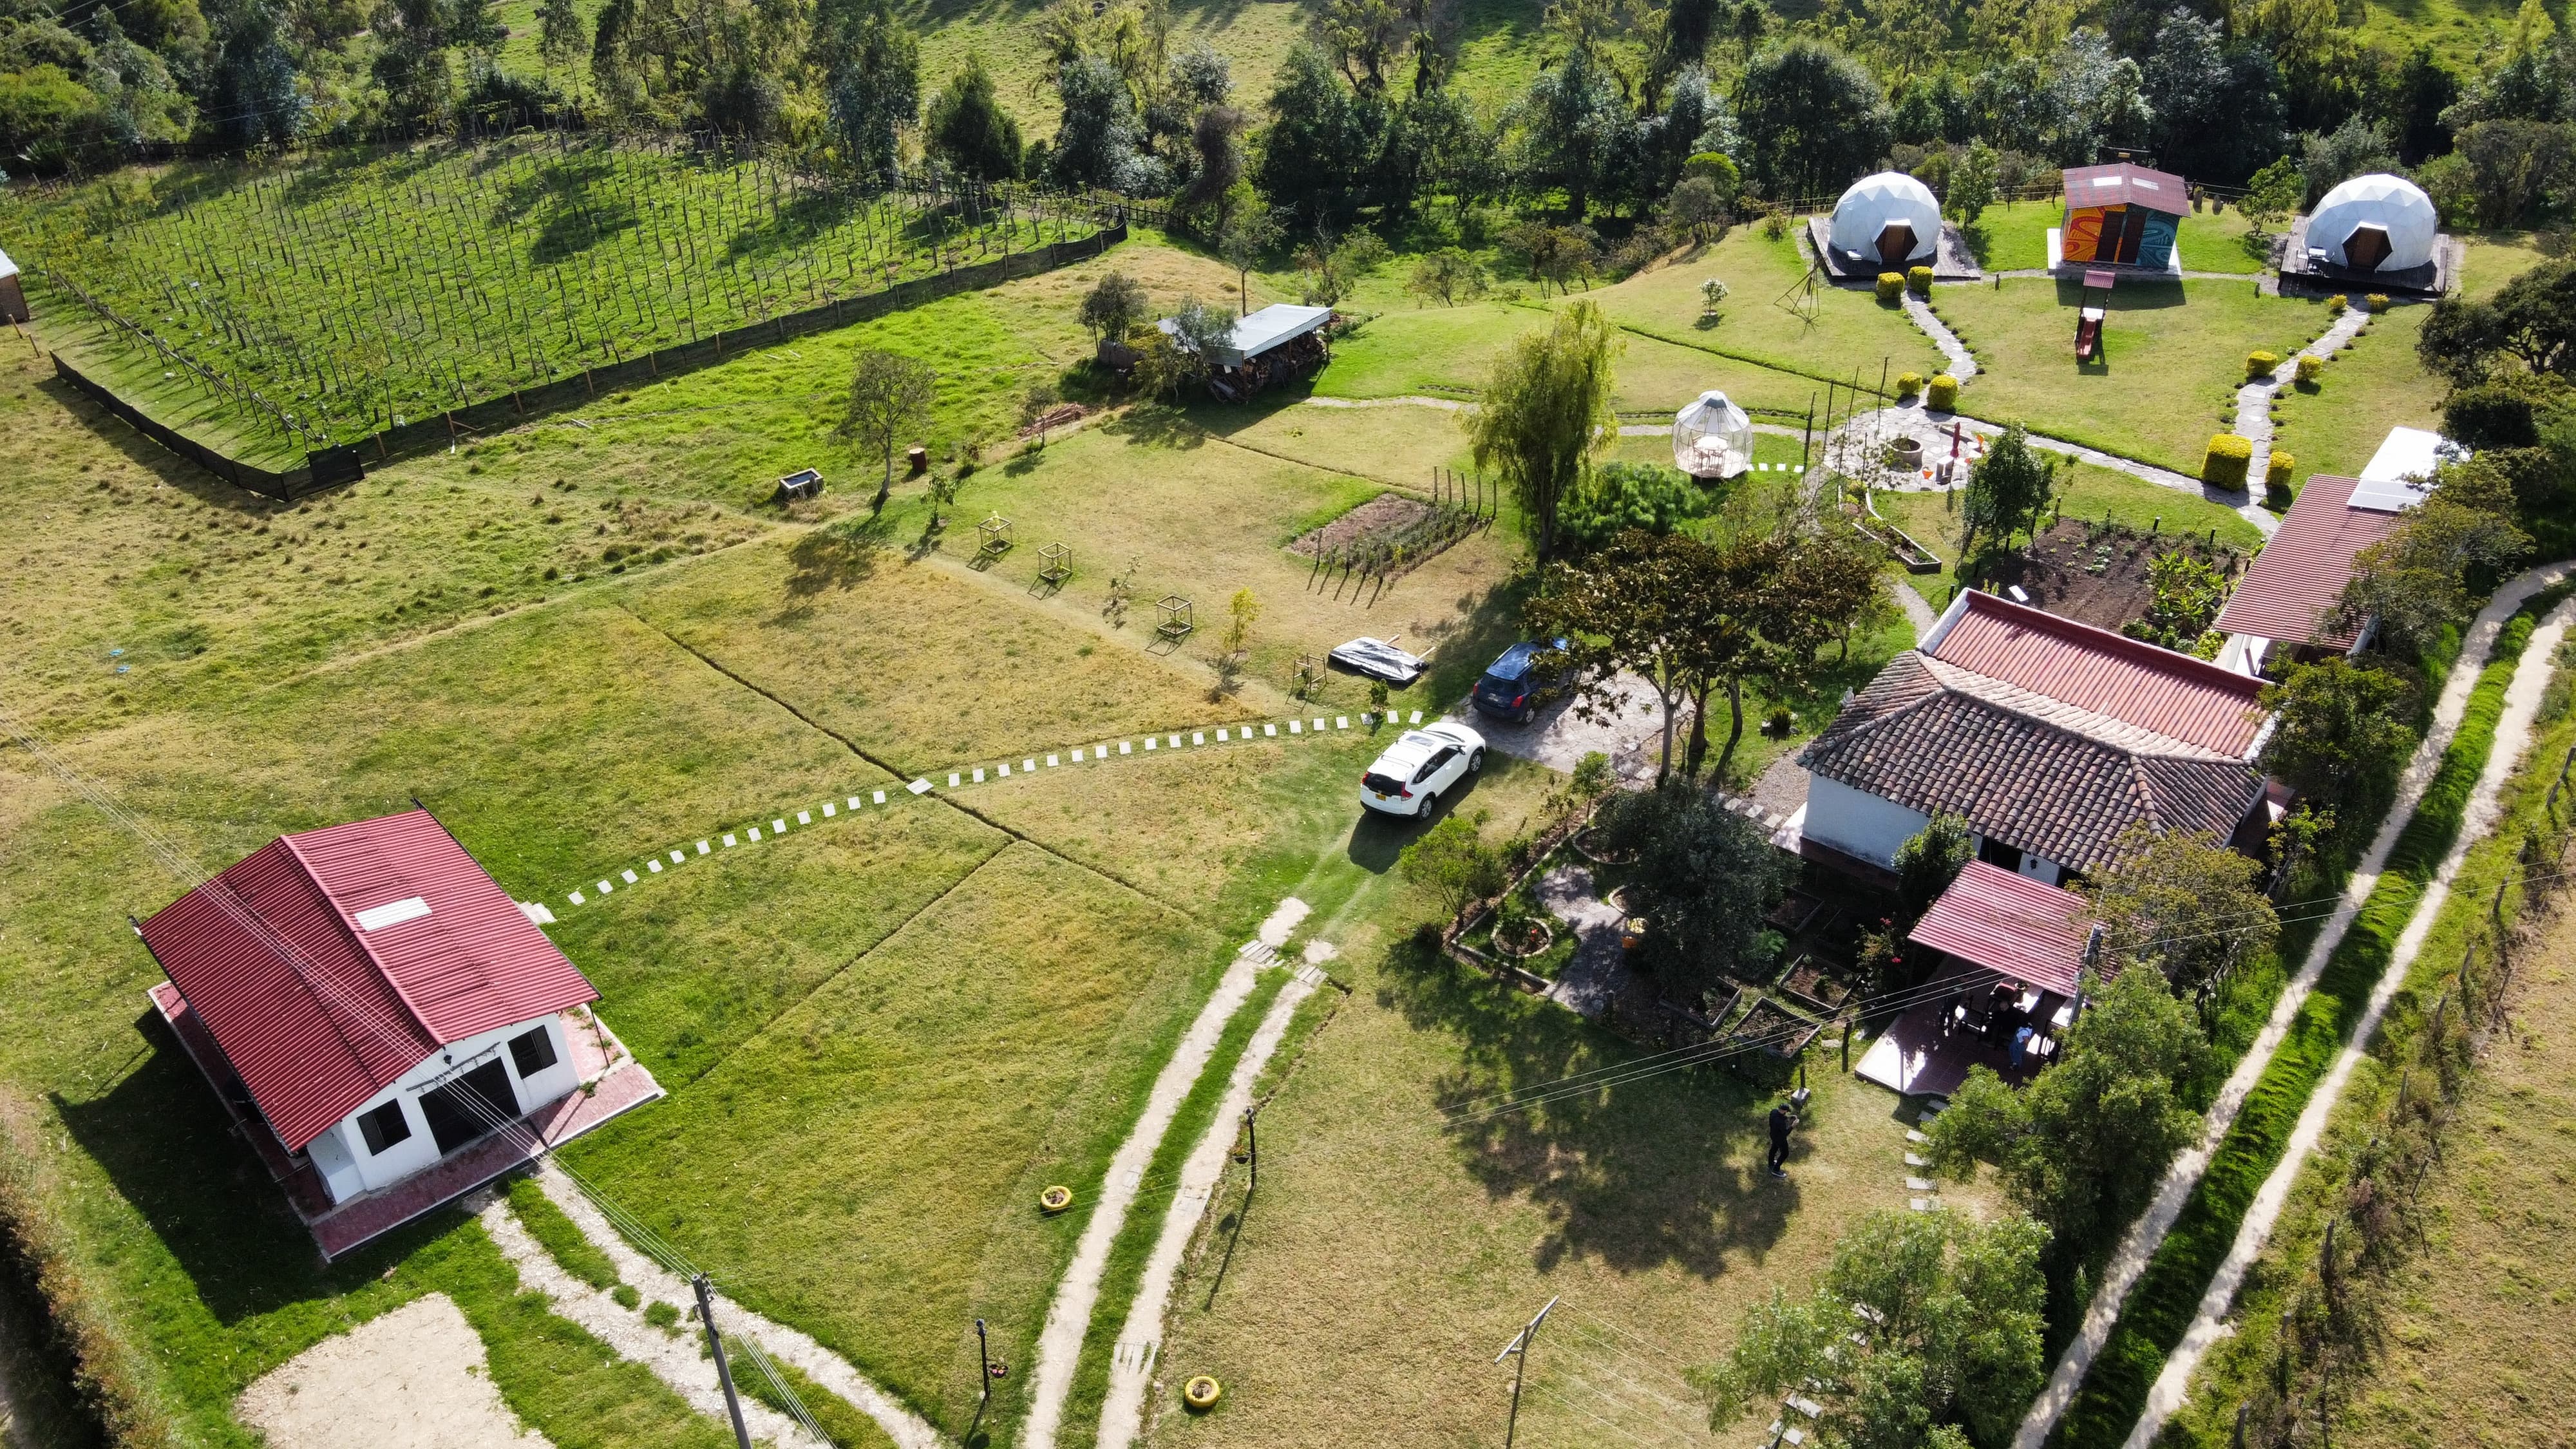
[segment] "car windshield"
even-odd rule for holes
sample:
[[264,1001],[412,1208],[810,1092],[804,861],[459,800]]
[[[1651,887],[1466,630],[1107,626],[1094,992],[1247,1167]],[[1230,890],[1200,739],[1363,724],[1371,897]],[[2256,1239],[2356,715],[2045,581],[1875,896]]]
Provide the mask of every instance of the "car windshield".
[[1406,782],[1372,770],[1365,775],[1363,781],[1364,787],[1377,794],[1384,795],[1397,795],[1407,788]]
[[1491,693],[1502,695],[1507,695],[1516,691],[1519,681],[1517,676],[1507,676],[1499,672],[1489,672],[1480,678],[1479,687]]

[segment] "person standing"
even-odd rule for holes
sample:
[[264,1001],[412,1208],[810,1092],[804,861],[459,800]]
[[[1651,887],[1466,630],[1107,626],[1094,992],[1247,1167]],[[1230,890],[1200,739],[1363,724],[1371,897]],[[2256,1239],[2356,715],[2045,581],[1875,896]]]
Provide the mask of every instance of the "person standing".
[[1775,1105],[1768,1117],[1770,1144],[1768,1159],[1768,1171],[1774,1179],[1786,1179],[1785,1165],[1788,1153],[1791,1133],[1798,1120],[1797,1115],[1786,1103]]

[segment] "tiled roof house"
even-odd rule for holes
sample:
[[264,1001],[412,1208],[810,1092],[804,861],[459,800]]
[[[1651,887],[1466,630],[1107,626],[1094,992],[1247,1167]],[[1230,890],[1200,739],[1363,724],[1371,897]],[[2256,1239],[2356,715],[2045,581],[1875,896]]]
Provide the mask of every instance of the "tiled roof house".
[[2157,831],[2194,830],[2243,844],[2257,841],[2266,781],[2254,762],[2267,722],[2257,703],[2261,682],[2194,658],[1971,590],[1959,595],[1916,650],[1897,656],[1799,756],[1812,778],[1800,830],[1807,853],[1888,868],[1898,847],[1939,812],[1955,812],[1969,821],[1982,860],[2051,885],[2110,863],[2122,835],[2140,822]]

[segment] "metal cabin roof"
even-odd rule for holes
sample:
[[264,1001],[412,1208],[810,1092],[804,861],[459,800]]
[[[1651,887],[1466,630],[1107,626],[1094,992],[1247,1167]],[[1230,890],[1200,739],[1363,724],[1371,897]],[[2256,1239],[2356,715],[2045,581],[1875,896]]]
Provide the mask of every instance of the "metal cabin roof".
[[2190,212],[2188,184],[2181,176],[2123,162],[2067,169],[2061,174],[2068,208],[2132,205],[2178,216]]
[[2076,894],[1973,859],[1910,931],[1908,938],[2022,983],[2070,997],[2075,993],[2086,933],[2082,918],[2085,902]]
[[278,838],[163,909],[142,925],[144,940],[205,1025],[284,1144],[295,1151],[446,1044],[597,999],[597,992],[427,811],[418,810]]
[[2294,644],[2312,643],[2336,650],[2351,647],[2357,631],[2338,622],[2338,607],[2359,552],[2386,538],[2403,516],[2397,513],[2348,506],[2358,481],[2350,477],[2312,476],[2217,616],[2214,627],[2224,633],[2249,635]]
[[1937,659],[2075,707],[2239,760],[2247,756],[2259,731],[2259,681],[2176,652],[1974,590],[1964,595],[1965,608],[1924,652]]

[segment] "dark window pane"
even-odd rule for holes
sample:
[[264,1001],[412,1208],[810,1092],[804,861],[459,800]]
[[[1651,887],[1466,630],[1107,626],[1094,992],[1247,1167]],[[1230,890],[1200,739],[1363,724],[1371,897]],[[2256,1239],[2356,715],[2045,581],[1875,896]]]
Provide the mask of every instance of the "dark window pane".
[[362,1136],[371,1155],[379,1154],[410,1137],[411,1131],[399,1101],[386,1103],[362,1115],[359,1120]]
[[547,1030],[541,1025],[511,1040],[510,1049],[518,1074],[523,1080],[554,1065],[557,1057]]

